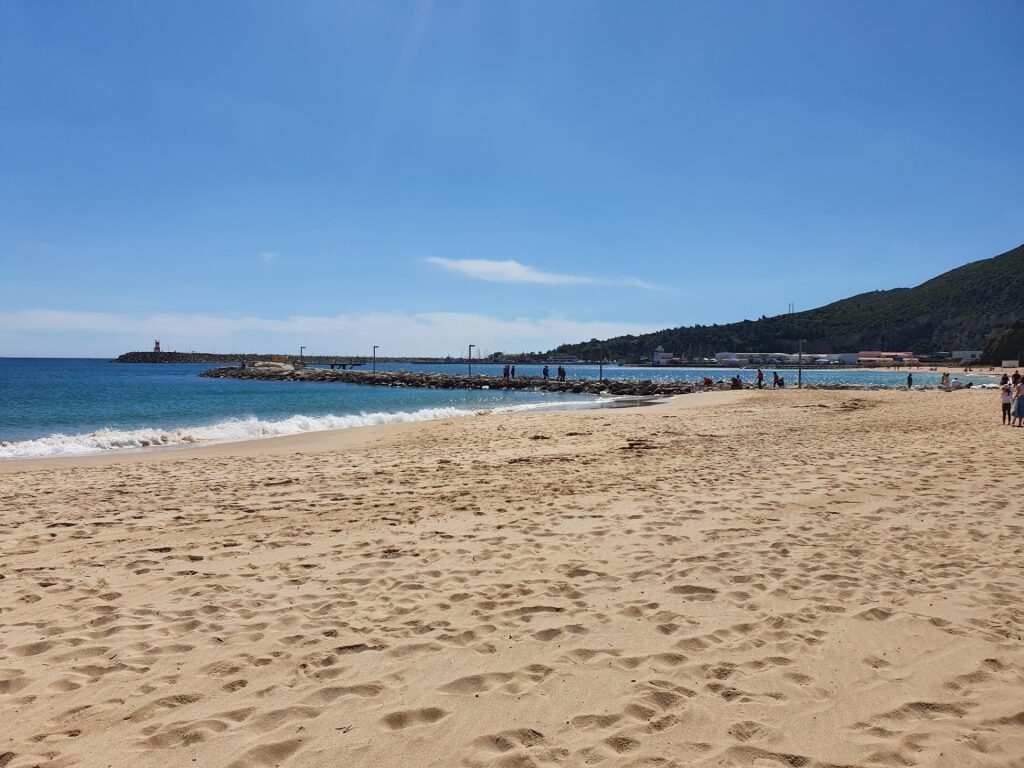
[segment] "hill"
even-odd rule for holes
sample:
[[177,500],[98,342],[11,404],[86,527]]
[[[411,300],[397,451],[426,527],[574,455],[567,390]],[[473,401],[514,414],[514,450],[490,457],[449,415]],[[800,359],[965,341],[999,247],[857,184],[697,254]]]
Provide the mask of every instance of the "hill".
[[819,353],[885,349],[921,353],[984,348],[991,336],[1024,319],[1024,244],[999,256],[974,262],[944,273],[918,286],[865,293],[807,311],[721,325],[682,327],[641,335],[563,345],[552,351],[557,354],[574,354],[585,359],[598,359],[602,342],[607,357],[635,361],[648,360],[656,347],[691,358],[711,355],[720,351],[796,351],[800,338],[806,340],[804,350]]

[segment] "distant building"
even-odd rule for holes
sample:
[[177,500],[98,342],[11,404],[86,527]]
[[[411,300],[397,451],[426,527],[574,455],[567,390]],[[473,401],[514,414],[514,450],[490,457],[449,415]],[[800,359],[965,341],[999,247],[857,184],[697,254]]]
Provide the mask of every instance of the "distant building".
[[654,351],[651,359],[652,365],[658,366],[665,365],[669,365],[675,357],[673,354],[665,351],[663,346],[659,345]]
[[[780,364],[778,365],[796,364],[801,356],[797,354],[778,352],[720,352],[715,354],[715,361],[717,365],[732,366],[746,366]],[[805,363],[810,361],[815,356],[810,353],[804,353],[804,359]]]
[[577,362],[577,356],[566,354],[556,354],[547,356],[547,362],[557,364],[569,364]]
[[980,359],[982,355],[982,351],[978,350],[977,351],[969,350],[954,350],[952,353],[952,359],[955,361],[968,362],[972,362]]
[[833,353],[826,355],[826,360],[830,363],[846,365],[857,365],[859,361],[859,353]]
[[858,364],[873,367],[909,365],[920,365],[919,359],[910,352],[892,352],[877,350],[871,350],[858,352]]
[[155,340],[154,343],[154,347],[153,352],[156,353],[160,353],[161,351],[161,344],[159,340]]

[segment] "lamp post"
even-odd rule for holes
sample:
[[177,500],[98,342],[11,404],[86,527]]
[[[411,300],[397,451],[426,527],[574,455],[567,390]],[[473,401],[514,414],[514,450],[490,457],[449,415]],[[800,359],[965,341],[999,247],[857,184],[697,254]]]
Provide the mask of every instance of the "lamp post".
[[379,345],[374,345],[373,348],[373,367],[372,369],[375,374],[376,368],[376,352],[379,347]]
[[468,374],[471,378],[472,372],[472,352],[476,345],[470,344],[468,348]]
[[304,367],[304,352],[305,346],[300,346],[300,367]]
[[799,342],[798,363],[798,388],[802,388],[802,348],[803,344],[806,340],[800,338]]
[[603,344],[600,347],[599,370],[599,382],[603,382],[603,359],[605,355],[605,352]]

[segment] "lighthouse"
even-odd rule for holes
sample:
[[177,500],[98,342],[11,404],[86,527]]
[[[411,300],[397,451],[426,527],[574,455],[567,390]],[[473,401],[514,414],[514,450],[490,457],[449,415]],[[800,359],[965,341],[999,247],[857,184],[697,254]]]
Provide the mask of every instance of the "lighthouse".
[[160,341],[155,339],[154,343],[154,347],[153,352],[156,353],[160,353],[161,351],[160,345]]

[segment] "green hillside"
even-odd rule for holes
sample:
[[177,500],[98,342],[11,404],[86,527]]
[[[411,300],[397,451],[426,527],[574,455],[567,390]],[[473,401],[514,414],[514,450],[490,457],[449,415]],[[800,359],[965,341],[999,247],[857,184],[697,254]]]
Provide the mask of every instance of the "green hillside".
[[[625,360],[646,360],[657,346],[688,357],[708,356],[720,351],[796,351],[799,339],[806,339],[805,350],[818,353],[886,349],[920,353],[984,348],[990,337],[1024,318],[1024,244],[1001,255],[962,266],[914,287],[864,293],[813,310],[721,325],[682,327],[636,336],[623,336],[604,341],[605,356]],[[584,359],[598,359],[602,342],[594,341],[560,346],[553,353],[575,354]]]

